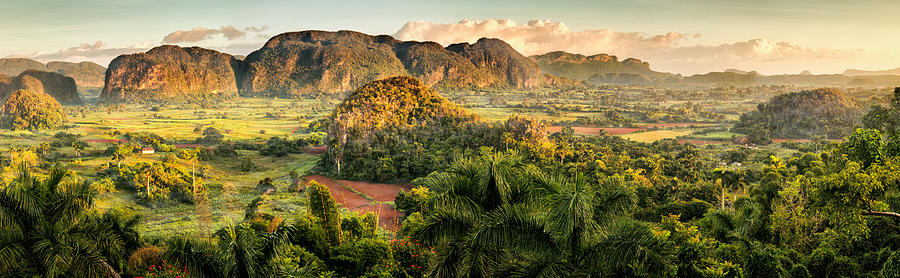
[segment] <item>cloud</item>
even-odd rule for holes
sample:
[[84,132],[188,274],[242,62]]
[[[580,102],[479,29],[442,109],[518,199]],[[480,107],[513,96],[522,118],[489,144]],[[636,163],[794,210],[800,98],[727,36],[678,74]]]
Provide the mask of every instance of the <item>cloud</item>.
[[147,41],[125,46],[119,46],[113,47],[108,45],[101,41],[97,41],[93,43],[84,43],[76,46],[64,48],[54,52],[47,52],[39,51],[26,54],[16,54],[8,56],[9,57],[34,59],[43,62],[59,61],[76,62],[82,62],[87,61],[96,63],[105,66],[107,66],[111,60],[120,55],[144,52],[155,46],[159,45],[159,42]]
[[687,74],[723,70],[729,68],[738,68],[770,73],[798,72],[805,69],[813,69],[820,71],[840,72],[853,65],[882,65],[884,56],[863,52],[810,47],[790,42],[776,42],[761,38],[715,45],[703,45],[695,42],[701,35],[676,32],[657,34],[648,34],[637,32],[623,32],[610,29],[596,29],[573,31],[563,23],[544,20],[533,20],[521,25],[510,19],[465,20],[455,23],[445,24],[421,21],[408,22],[394,35],[397,39],[434,41],[445,45],[461,42],[472,43],[483,37],[500,38],[525,55],[533,55],[556,51],[563,51],[587,55],[602,54],[616,55],[622,58],[633,57],[648,61],[654,69]]
[[264,25],[259,27],[253,26],[252,26],[244,28],[244,31],[258,33],[268,30],[270,26],[266,25]]
[[[101,41],[96,41],[96,42],[92,44],[86,43],[81,44],[78,46],[72,47],[67,49],[67,51],[77,51],[94,50],[99,49],[103,47],[103,42]],[[64,50],[59,50],[62,51]]]
[[201,27],[197,27],[190,30],[180,30],[170,33],[164,37],[162,41],[165,43],[183,43],[185,42],[192,43],[214,38],[219,35],[230,41],[245,37],[249,32],[256,33],[267,30],[269,27],[266,25],[259,27],[252,26],[241,29],[236,28],[233,26],[229,25],[227,26],[223,26],[218,29],[212,29]]
[[681,41],[698,37],[698,35],[673,32],[656,35],[647,35],[636,32],[619,32],[609,29],[599,29],[580,31],[571,31],[564,23],[545,20],[532,20],[525,24],[519,25],[514,21],[509,19],[488,19],[483,21],[475,20],[463,20],[457,23],[443,24],[420,21],[408,22],[395,34],[396,38],[402,40],[425,40],[438,42],[444,45],[460,42],[468,42],[473,43],[483,37],[497,38],[502,39],[524,54],[529,55],[541,54],[553,51],[565,51],[575,53],[593,54],[604,53],[621,53],[670,47]]
[[[88,61],[107,66],[111,60],[121,55],[145,52],[152,48],[160,45],[160,42],[152,41],[145,41],[129,45],[113,47],[107,45],[100,41],[91,44],[87,43],[76,46],[61,49],[55,52],[36,52],[25,54],[10,55],[8,58],[29,58],[43,62],[58,61],[79,62]],[[206,46],[208,48],[234,55],[246,55],[260,48],[264,42],[250,42],[232,43],[222,46]]]

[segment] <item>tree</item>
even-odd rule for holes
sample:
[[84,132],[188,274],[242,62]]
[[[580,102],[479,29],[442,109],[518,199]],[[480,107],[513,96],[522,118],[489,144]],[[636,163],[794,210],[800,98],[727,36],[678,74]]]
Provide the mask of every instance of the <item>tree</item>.
[[853,134],[848,137],[846,141],[842,144],[841,149],[843,153],[847,154],[849,158],[862,164],[863,167],[868,167],[872,164],[881,160],[883,156],[881,152],[883,146],[881,133],[877,130],[871,129],[856,129]]
[[76,156],[80,156],[82,151],[86,149],[88,145],[86,142],[82,141],[76,141],[72,143],[72,146],[76,153]]
[[109,226],[104,225],[90,214],[95,194],[87,183],[60,167],[53,168],[49,176],[42,180],[32,176],[30,170],[23,166],[17,179],[0,191],[0,236],[0,275],[29,276],[41,274],[47,277],[118,277],[117,263],[125,258],[127,239]]
[[888,260],[884,263],[883,267],[880,273],[884,278],[900,278],[900,251],[896,251],[891,254]]
[[867,170],[860,164],[854,161],[839,161],[842,166],[835,171],[813,179],[809,195],[812,202],[812,206],[823,214],[829,223],[836,226],[855,239],[866,238],[869,234],[866,217],[877,216],[900,218],[900,214],[889,211],[883,200],[886,186],[896,187],[900,178],[900,159],[895,158],[882,163],[874,164]]
[[117,167],[121,167],[121,161],[125,159],[129,156],[133,154],[136,147],[133,143],[127,143],[123,144],[117,144],[110,147],[107,151],[107,153],[112,155],[112,160],[116,161]]
[[307,186],[307,190],[308,208],[311,215],[315,217],[315,221],[324,227],[326,239],[329,244],[336,246],[342,244],[341,219],[338,209],[338,205],[331,196],[330,191],[327,187],[315,181],[310,181]]
[[56,128],[67,122],[67,116],[63,111],[61,106],[51,95],[24,90],[19,90],[11,94],[7,97],[3,107],[3,112],[0,116],[0,125],[4,128],[16,130],[21,129],[35,130]]

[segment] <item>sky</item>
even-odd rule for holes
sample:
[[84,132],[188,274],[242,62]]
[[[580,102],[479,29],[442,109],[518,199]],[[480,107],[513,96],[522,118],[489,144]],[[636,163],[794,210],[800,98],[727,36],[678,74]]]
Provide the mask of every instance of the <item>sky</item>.
[[374,1],[348,0],[332,1],[128,0],[107,1],[93,0],[0,0],[0,57],[25,57],[44,61],[90,61],[105,65],[118,55],[145,51],[161,44],[206,47],[237,55],[245,55],[260,47],[268,38],[282,32],[306,30],[352,30],[375,35],[384,34],[403,40],[431,40],[445,45],[458,42],[473,42],[482,37],[501,38],[525,55],[535,55],[558,50],[587,55],[608,54],[623,58],[632,57],[649,62],[654,70],[685,74],[703,73],[728,69],[755,70],[764,74],[798,73],[806,69],[814,73],[839,73],[848,68],[874,70],[900,68],[900,1],[892,0],[780,0],[693,0],[545,1],[396,0]]

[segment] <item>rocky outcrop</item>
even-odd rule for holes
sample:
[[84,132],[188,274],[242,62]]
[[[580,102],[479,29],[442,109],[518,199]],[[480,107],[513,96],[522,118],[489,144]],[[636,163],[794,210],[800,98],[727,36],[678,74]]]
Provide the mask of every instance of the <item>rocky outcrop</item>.
[[238,92],[247,96],[294,96],[307,93],[338,93],[351,91],[369,82],[395,76],[410,76],[422,79],[425,85],[444,90],[480,88],[531,88],[563,81],[553,82],[542,74],[538,64],[517,52],[509,45],[499,39],[482,39],[473,44],[464,43],[451,45],[445,48],[434,42],[399,41],[387,35],[374,36],[352,31],[303,31],[280,34],[272,38],[260,49],[239,60],[230,55],[200,48],[183,48],[175,46],[161,46],[147,52],[117,57],[110,65],[101,99],[109,101],[212,97],[230,97]]
[[330,32],[320,31],[305,31],[280,34],[270,39],[261,49],[249,54],[245,60],[246,71],[240,83],[243,92],[248,95],[293,95],[310,92],[340,92],[349,91],[370,81],[387,77],[407,74],[402,62],[396,57],[393,48],[397,41],[388,36],[373,36],[351,31]]
[[105,86],[101,94],[101,99],[105,101],[142,101],[146,100],[224,98],[236,96],[238,91],[237,82],[243,64],[231,55],[207,49],[196,47],[185,48],[169,45],[164,45],[152,49],[147,52],[120,56],[112,61],[106,73]]
[[57,73],[32,70],[28,70],[11,79],[5,76],[0,76],[0,93],[4,99],[10,94],[19,90],[25,90],[37,93],[50,95],[62,104],[81,104],[82,102],[77,90],[74,79]]
[[518,53],[504,42],[494,39],[483,39],[474,44],[455,44],[445,48],[434,42],[398,41],[389,36],[373,36],[351,31],[328,32],[324,31],[304,31],[281,34],[272,38],[259,50],[252,53],[244,60],[247,70],[239,83],[243,93],[247,95],[294,95],[313,92],[347,92],[371,81],[392,76],[407,75],[419,78],[427,85],[442,89],[497,87],[527,88],[539,86],[544,79],[537,64]]
[[[493,85],[498,83],[518,88],[532,88],[540,86],[542,78],[541,70],[538,64],[517,52],[510,45],[499,39],[493,39],[483,38],[478,40],[475,44],[461,43],[448,46],[447,50],[460,55],[466,58],[477,68],[487,73],[488,77],[493,78]],[[482,87],[488,84],[481,84]]]
[[601,54],[588,56],[557,51],[529,57],[538,63],[544,73],[546,73],[578,80],[589,81],[595,84],[651,84],[661,82],[669,82],[677,76],[667,73],[657,72],[650,69],[650,64],[634,58],[628,58],[620,62],[616,56]]

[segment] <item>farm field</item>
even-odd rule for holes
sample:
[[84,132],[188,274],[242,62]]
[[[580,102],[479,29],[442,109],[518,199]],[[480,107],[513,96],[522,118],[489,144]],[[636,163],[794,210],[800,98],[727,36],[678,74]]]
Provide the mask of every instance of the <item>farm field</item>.
[[691,134],[691,130],[680,129],[676,130],[657,130],[641,132],[625,134],[626,135],[620,135],[621,137],[639,142],[647,143],[651,143],[663,139],[674,139],[680,136],[683,136]]

